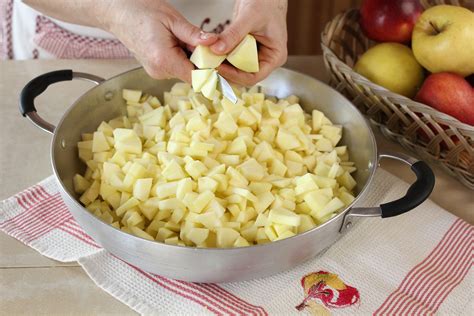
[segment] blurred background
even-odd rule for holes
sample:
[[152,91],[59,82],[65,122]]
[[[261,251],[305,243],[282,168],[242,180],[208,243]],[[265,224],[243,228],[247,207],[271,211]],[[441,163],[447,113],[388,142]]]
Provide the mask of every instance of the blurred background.
[[320,39],[320,35],[326,23],[336,16],[337,14],[350,8],[359,6],[362,0],[289,0],[288,3],[288,49],[290,55],[302,55],[321,54]]

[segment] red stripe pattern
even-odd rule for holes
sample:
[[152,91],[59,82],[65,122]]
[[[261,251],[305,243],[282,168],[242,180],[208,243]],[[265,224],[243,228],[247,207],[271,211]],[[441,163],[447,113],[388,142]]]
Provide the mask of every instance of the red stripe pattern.
[[[267,315],[267,313],[262,307],[253,305],[243,300],[219,286],[215,284],[202,284],[192,283],[170,279],[157,275],[149,273],[127,263],[132,268],[159,286],[165,289],[190,300],[213,312],[217,315]],[[95,247],[100,248],[77,224],[74,220],[67,220],[59,229],[88,244]]]
[[[84,232],[71,215],[58,193],[52,195],[45,191],[42,186],[37,185],[14,196],[23,211],[0,224],[0,228],[14,237],[26,243],[36,240],[51,231],[57,229],[95,248],[101,248],[93,239]],[[251,304],[215,284],[202,284],[192,283],[170,279],[143,271],[126,263],[132,268],[161,288],[178,295],[201,306],[217,315],[268,315],[262,307]]]
[[59,227],[65,222],[72,219],[72,216],[58,193],[51,195],[47,192],[41,186],[37,185],[17,195],[16,199],[18,203],[25,211],[7,220],[0,224],[0,228],[9,234],[25,243],[29,243],[37,239],[51,231]]
[[57,58],[68,59],[95,58],[105,59],[106,58],[128,58],[132,56],[129,51],[120,41],[113,39],[104,39],[78,35],[62,28],[46,17],[42,16],[37,16],[36,21],[36,33],[33,40],[36,45],[48,52]]
[[136,267],[129,265],[135,270],[156,284],[174,293],[191,300],[217,315],[268,315],[263,307],[253,305],[239,298],[216,284],[204,284],[192,283],[165,278],[154,274],[148,273]]
[[385,301],[376,311],[374,315],[391,315],[395,314],[400,315],[430,315],[436,313],[442,303],[450,293],[464,278],[473,265],[473,250],[474,230],[472,226],[460,219],[457,219],[445,234],[441,240],[428,256],[411,270],[403,280],[399,286]]
[[[442,303],[453,289],[461,282],[473,265],[473,251],[474,230],[472,226],[458,218],[448,230],[430,254],[410,271],[397,288],[376,311],[374,315],[389,315],[396,314],[404,315],[433,314],[437,312]],[[14,237],[26,243],[33,241],[56,229],[64,232],[82,242],[96,248],[101,248],[91,237],[84,232],[73,218],[58,193],[50,194],[39,184],[15,196],[16,201],[23,211],[1,223],[0,228]],[[133,269],[160,288],[182,297],[208,310],[217,315],[268,315],[263,307],[251,304],[215,284],[202,284],[185,282],[166,278],[143,271],[136,267],[128,265]]]
[[68,234],[74,237],[87,244],[96,248],[101,248],[90,236],[86,234],[73,218],[66,220],[59,228],[59,229]]

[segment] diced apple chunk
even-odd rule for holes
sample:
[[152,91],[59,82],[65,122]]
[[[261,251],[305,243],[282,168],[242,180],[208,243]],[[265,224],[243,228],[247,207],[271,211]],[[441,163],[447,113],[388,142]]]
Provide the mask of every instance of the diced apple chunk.
[[133,190],[133,196],[139,200],[144,201],[148,199],[152,184],[153,179],[149,178],[145,178],[147,179],[139,179],[135,182]]
[[300,224],[298,227],[298,233],[302,233],[307,231],[315,227],[316,227],[316,225],[311,217],[312,216],[310,216],[306,214],[299,214],[300,220]]
[[237,231],[231,228],[227,228],[224,227],[216,229],[217,241],[216,239],[217,247],[221,248],[225,248],[232,247],[235,242],[240,235]]
[[304,200],[311,210],[311,215],[316,214],[322,209],[323,209],[326,204],[330,202],[330,197],[317,190],[316,191],[312,191],[308,193],[304,196]]
[[268,216],[268,220],[274,223],[292,226],[296,226],[297,227],[300,223],[300,217],[295,213],[291,211],[281,208],[277,208],[279,209],[271,209]]
[[241,236],[239,236],[236,240],[233,245],[233,247],[243,247],[250,246],[249,242],[244,238]]
[[108,142],[104,133],[99,131],[93,133],[92,153],[104,152],[110,150],[110,146]]
[[90,187],[91,183],[82,176],[78,174],[76,174],[73,178],[73,183],[74,189],[76,193],[81,194],[83,193]]
[[243,71],[248,72],[259,72],[259,64],[256,39],[252,35],[248,34],[237,46],[227,57],[228,61],[237,68]]
[[213,71],[205,82],[201,88],[201,93],[208,99],[212,100],[216,92],[218,81],[217,71]]
[[279,128],[276,138],[276,144],[283,150],[289,150],[297,148],[300,146],[298,139],[292,134],[283,128]]
[[123,89],[122,92],[122,96],[127,102],[131,102],[138,103],[140,100],[142,93],[142,91],[136,90],[127,89]]
[[178,180],[185,178],[186,176],[181,166],[174,160],[173,160],[163,169],[162,174],[164,178],[171,181]]
[[332,213],[336,212],[345,206],[343,202],[338,198],[334,198],[330,201],[321,209],[315,212],[312,212],[311,215],[317,219],[320,220],[324,219],[324,218]]
[[196,69],[191,72],[191,75],[193,87],[194,92],[201,92],[201,90],[204,85],[211,75],[214,70],[212,69]]
[[140,237],[149,240],[154,240],[154,239],[151,235],[139,228],[135,226],[131,226],[133,227],[130,227],[131,232],[138,237]]
[[236,133],[238,129],[238,127],[231,115],[225,112],[221,112],[219,115],[218,119],[214,125],[219,131],[221,135],[221,136],[226,137],[224,136],[232,135]]
[[225,59],[227,55],[217,55],[212,52],[208,46],[198,45],[194,50],[189,60],[200,69],[209,68],[213,69],[218,67]]
[[205,242],[205,241],[208,237],[209,233],[209,229],[203,228],[192,228],[187,232],[186,236],[190,241],[197,245],[200,245]]
[[267,192],[257,195],[257,202],[254,202],[253,204],[257,213],[261,213],[265,211],[273,202],[275,199],[274,195],[270,192]]
[[357,184],[353,177],[346,171],[336,180],[347,189],[350,190],[352,190],[356,185]]
[[240,165],[239,164],[238,169],[242,174],[247,179],[251,181],[260,181],[265,175],[265,170],[254,158],[250,158]]

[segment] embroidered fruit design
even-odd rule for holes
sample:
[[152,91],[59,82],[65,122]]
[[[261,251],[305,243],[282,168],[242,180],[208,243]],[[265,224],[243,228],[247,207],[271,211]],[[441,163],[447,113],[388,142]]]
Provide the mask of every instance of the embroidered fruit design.
[[338,275],[324,271],[320,271],[308,274],[301,279],[301,284],[305,293],[305,297],[302,303],[295,307],[300,311],[306,308],[314,315],[329,315],[329,311],[316,302],[321,302],[326,308],[344,308],[358,303],[361,298],[357,289],[346,284],[340,279]]

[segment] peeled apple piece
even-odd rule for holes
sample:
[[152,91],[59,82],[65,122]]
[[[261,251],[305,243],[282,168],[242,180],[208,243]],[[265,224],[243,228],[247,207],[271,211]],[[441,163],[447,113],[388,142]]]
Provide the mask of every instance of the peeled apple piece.
[[212,69],[195,69],[197,70],[192,70],[192,87],[194,92],[201,92],[202,88],[213,73],[215,71]]
[[189,60],[200,69],[209,68],[213,69],[218,67],[225,59],[227,55],[217,55],[212,52],[208,46],[198,45],[193,52]]
[[259,72],[259,66],[257,44],[256,39],[252,35],[248,34],[245,37],[231,53],[227,56],[227,60],[234,66],[239,69],[246,72]]
[[202,94],[208,99],[212,99],[214,96],[216,91],[218,80],[217,71],[213,70],[210,76],[206,81],[202,87],[201,90]]

